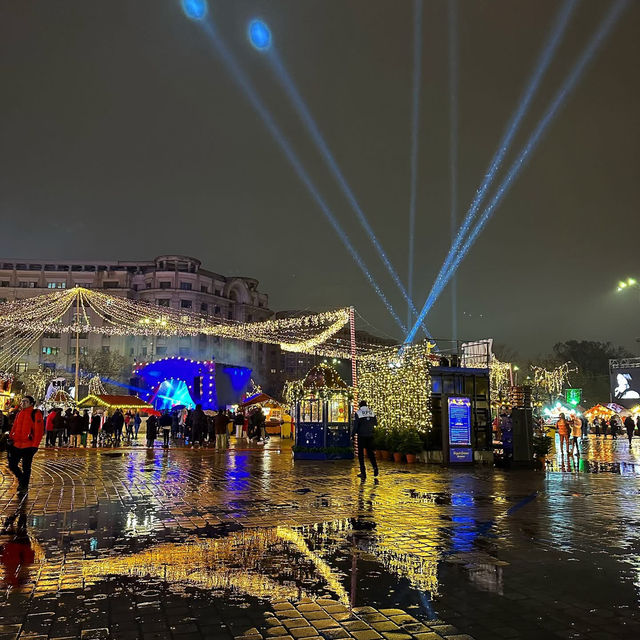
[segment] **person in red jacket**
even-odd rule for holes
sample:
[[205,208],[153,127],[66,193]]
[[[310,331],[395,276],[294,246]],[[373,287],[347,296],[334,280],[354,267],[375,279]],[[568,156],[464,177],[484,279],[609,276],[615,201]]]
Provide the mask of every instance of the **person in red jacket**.
[[[7,451],[9,468],[18,480],[20,491],[27,491],[31,473],[32,460],[41,442],[44,432],[44,425],[42,412],[34,408],[35,400],[30,396],[24,396],[21,402],[21,410],[16,417],[10,432]],[[22,461],[22,468],[18,465]]]

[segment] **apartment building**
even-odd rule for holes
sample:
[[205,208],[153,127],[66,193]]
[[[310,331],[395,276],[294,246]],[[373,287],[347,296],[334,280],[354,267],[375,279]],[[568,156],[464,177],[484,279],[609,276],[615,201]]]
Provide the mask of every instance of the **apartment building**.
[[[149,261],[60,261],[0,259],[0,302],[37,296],[53,290],[78,286],[103,290],[109,294],[145,301],[162,306],[208,314],[212,317],[247,322],[264,320],[274,315],[268,307],[268,296],[258,290],[258,280],[246,277],[230,277],[202,268],[201,261],[192,257],[177,255],[163,255]],[[196,359],[215,359],[220,362],[250,367],[255,373],[256,380],[262,382],[279,367],[280,349],[274,346],[205,336],[165,338],[161,337],[111,336],[89,334],[80,336],[80,353],[87,353],[91,350],[119,352],[131,361],[146,361],[169,355],[187,356]],[[75,361],[75,335],[48,333],[21,358],[15,369],[22,371],[42,365],[51,365],[71,371]]]

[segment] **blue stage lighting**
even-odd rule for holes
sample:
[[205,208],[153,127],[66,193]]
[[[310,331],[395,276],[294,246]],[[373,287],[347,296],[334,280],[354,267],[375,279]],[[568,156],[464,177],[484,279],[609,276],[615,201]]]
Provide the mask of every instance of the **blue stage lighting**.
[[414,253],[415,218],[417,194],[418,139],[419,135],[419,111],[421,79],[422,37],[422,0],[414,0],[414,29],[413,72],[412,114],[411,141],[410,172],[409,230],[407,291],[408,295],[408,324],[411,324],[412,318],[416,311],[412,303],[413,293]]
[[[458,166],[458,48],[457,25],[457,0],[449,0],[448,7],[449,47],[449,62],[450,124],[450,221],[451,237],[452,245],[455,241],[457,220],[458,196],[457,176]],[[453,341],[457,341],[458,337],[457,316],[457,283],[454,275],[451,282],[451,312],[452,326],[451,337]]]
[[511,119],[499,144],[498,149],[493,157],[488,170],[453,241],[452,245],[433,286],[428,299],[432,298],[436,288],[440,285],[466,236],[485,196],[502,164],[523,119],[526,114],[545,72],[549,65],[566,29],[571,15],[578,0],[566,0],[557,17],[549,37],[538,58],[534,72]]
[[258,19],[254,19],[249,23],[248,30],[248,36],[251,43],[256,49],[263,51],[270,49],[272,39],[270,31],[266,23]]
[[292,166],[295,172],[303,183],[357,264],[398,325],[405,332],[406,328],[355,249],[329,207],[321,196],[288,140],[275,122],[273,117],[256,92],[247,75],[240,66],[237,60],[213,25],[209,22],[201,22],[202,26],[233,78],[243,91],[251,104],[263,121],[267,129],[277,143]]
[[429,296],[415,324],[405,339],[405,344],[412,342],[418,329],[419,321],[424,318],[439,295],[482,230],[528,158],[539,142],[542,136],[565,101],[570,92],[575,88],[587,65],[591,60],[628,5],[630,0],[617,0],[612,6],[571,71],[564,84],[557,93],[552,102],[513,164],[469,236],[445,275],[444,279],[435,290],[435,295]]
[[202,21],[208,13],[208,6],[206,0],[181,0],[182,9],[186,16],[192,20],[198,21]]

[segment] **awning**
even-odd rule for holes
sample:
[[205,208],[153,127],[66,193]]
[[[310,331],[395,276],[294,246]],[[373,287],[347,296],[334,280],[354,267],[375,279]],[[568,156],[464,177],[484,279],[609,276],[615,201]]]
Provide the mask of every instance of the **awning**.
[[153,410],[153,406],[146,402],[136,396],[103,394],[98,395],[90,394],[78,403],[78,408],[101,407],[112,409],[134,409],[142,411],[149,411]]

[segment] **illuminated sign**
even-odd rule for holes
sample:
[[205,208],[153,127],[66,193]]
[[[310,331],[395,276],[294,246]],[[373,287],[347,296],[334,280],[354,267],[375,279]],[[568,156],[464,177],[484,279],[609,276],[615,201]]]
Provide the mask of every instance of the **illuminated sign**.
[[471,445],[471,399],[462,397],[448,397],[448,404],[449,434],[449,444],[451,447],[467,445]]
[[450,449],[449,462],[454,463],[469,463],[473,462],[473,452],[471,447],[458,447]]
[[565,399],[568,404],[574,407],[580,404],[582,399],[582,389],[571,388],[565,390]]

